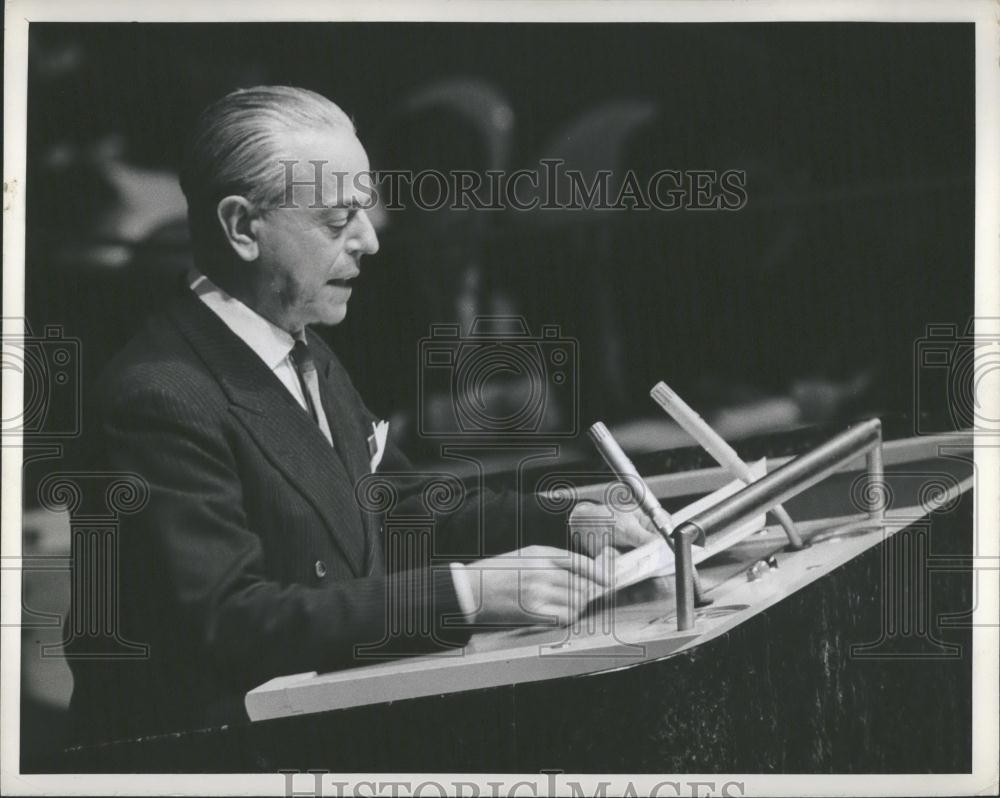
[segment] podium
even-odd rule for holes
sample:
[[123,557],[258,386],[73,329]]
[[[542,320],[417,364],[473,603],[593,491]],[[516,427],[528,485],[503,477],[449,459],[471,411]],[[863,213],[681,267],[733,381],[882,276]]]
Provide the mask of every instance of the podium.
[[[647,772],[962,772],[971,764],[971,629],[967,619],[974,593],[972,462],[971,435],[896,439],[881,445],[880,474],[869,472],[871,447],[843,448],[824,476],[793,496],[776,489],[800,529],[805,547],[793,549],[780,525],[767,526],[702,562],[697,569],[711,604],[679,611],[677,578],[653,579],[621,591],[571,629],[528,629],[476,635],[460,655],[449,652],[330,673],[285,675],[255,688],[245,697],[250,723],[67,751],[68,771],[220,772],[325,770],[332,772]],[[661,500],[708,493],[730,479],[721,468],[692,468],[650,476],[649,483]],[[803,458],[769,457],[766,489]]]

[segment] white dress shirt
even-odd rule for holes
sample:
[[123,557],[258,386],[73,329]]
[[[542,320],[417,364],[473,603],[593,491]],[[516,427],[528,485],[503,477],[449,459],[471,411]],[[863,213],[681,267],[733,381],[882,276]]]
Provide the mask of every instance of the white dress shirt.
[[[309,410],[291,354],[295,341],[293,336],[263,317],[239,300],[229,294],[196,269],[192,269],[188,274],[187,283],[196,296],[211,310],[261,359],[305,410]],[[470,619],[474,616],[476,608],[469,576],[461,564],[453,562],[451,569],[455,589],[462,612]]]
[[197,297],[218,316],[228,327],[235,334],[249,346],[282,383],[302,407],[308,411],[308,407],[291,354],[295,341],[293,336],[263,317],[215,284],[206,276],[192,269],[188,276],[188,284]]

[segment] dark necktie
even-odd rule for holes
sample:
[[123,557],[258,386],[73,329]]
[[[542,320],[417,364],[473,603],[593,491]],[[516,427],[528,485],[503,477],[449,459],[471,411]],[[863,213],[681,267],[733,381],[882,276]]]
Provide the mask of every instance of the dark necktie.
[[315,362],[307,344],[304,340],[296,339],[291,355],[296,368],[308,409],[323,435],[332,446],[333,444],[331,432],[321,399],[319,383]]

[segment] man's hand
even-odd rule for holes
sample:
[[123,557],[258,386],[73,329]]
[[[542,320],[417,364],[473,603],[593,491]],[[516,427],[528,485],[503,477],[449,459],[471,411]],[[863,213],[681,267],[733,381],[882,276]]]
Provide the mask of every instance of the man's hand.
[[635,548],[658,539],[659,535],[645,515],[638,509],[627,512],[615,508],[609,505],[587,502],[581,502],[573,508],[569,520],[572,537],[581,550],[594,557],[605,547],[613,547],[617,549]]
[[470,581],[477,610],[471,621],[476,624],[490,624],[515,626],[551,623],[567,626],[577,619],[591,600],[604,591],[610,577],[593,559],[585,555],[547,546],[531,546],[513,552],[477,561],[464,566]]

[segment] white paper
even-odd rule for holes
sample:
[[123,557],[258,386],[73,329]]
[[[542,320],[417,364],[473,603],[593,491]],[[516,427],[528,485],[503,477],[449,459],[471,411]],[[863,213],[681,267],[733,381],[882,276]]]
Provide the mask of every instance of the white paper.
[[[649,578],[673,575],[675,571],[674,555],[664,539],[660,538],[616,557],[614,582],[611,589],[618,589],[635,584]],[[766,514],[761,514],[722,534],[713,536],[707,547],[692,546],[692,557],[695,564],[739,542],[765,526]],[[701,512],[745,488],[745,482],[734,480],[721,488],[686,506],[672,516],[673,524],[677,526]],[[755,480],[766,475],[766,459],[749,464],[751,474]]]

